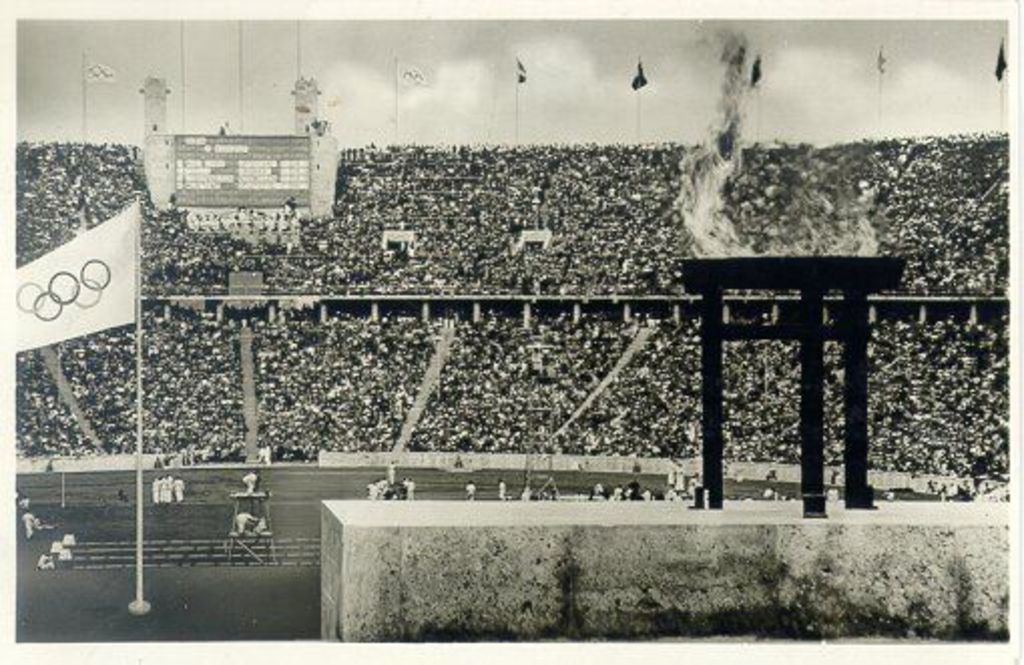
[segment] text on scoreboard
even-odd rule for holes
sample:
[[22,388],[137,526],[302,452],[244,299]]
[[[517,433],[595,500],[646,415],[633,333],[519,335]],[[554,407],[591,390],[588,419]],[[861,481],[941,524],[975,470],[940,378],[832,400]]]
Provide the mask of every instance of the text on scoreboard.
[[217,207],[222,206],[271,207],[281,206],[291,197],[298,206],[309,206],[310,172],[310,140],[306,136],[176,136],[175,141],[176,200],[179,205]]

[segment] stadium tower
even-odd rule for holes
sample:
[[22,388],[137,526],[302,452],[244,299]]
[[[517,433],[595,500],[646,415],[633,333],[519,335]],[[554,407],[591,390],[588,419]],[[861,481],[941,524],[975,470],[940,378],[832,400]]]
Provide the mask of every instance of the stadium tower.
[[151,136],[167,133],[167,96],[171,92],[166,86],[166,79],[150,76],[145,79],[142,88],[138,91],[144,95],[144,138],[147,139]]
[[313,122],[318,119],[318,98],[321,93],[317,86],[315,78],[311,77],[307,78],[299,77],[296,81],[293,93],[295,104],[295,134],[300,135],[310,134]]

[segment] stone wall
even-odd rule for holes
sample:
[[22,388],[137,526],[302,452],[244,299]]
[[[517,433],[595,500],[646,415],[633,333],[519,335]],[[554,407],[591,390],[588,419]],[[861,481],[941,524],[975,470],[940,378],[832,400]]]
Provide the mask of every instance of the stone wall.
[[331,215],[333,209],[339,156],[337,139],[329,135],[323,136],[311,135],[310,188],[310,213],[317,218]]
[[1009,587],[1008,506],[988,504],[888,504],[876,511],[846,511],[831,507],[828,520],[801,520],[798,503],[727,504],[725,511],[693,511],[674,503],[547,504],[541,503],[325,502],[322,514],[322,638],[332,641],[403,641],[582,639],[645,639],[657,637],[730,635],[808,639],[864,637],[1006,640]]
[[146,136],[143,154],[145,176],[152,203],[157,208],[163,210],[169,208],[171,196],[176,192],[176,181],[174,136],[165,134],[152,134]]

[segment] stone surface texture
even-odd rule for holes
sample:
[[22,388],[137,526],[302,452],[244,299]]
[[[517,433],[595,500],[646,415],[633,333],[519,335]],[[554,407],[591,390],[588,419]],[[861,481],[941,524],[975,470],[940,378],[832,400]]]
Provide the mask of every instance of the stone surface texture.
[[692,511],[677,503],[605,503],[391,502],[325,502],[322,512],[322,638],[333,641],[390,641],[622,639],[724,635],[818,639],[837,639],[866,636],[1006,640],[1009,600],[1009,513],[1006,504],[886,504],[876,511],[847,511],[831,503],[829,520],[802,520],[797,502],[727,504],[724,511]]

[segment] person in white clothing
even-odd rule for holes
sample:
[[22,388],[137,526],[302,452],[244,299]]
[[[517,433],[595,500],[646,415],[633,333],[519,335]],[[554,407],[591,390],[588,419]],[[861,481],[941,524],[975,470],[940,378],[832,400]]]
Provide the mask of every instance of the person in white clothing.
[[55,564],[52,556],[46,553],[42,553],[38,559],[36,569],[39,570],[55,570]]
[[252,470],[242,478],[242,482],[246,485],[246,494],[252,494],[256,491],[259,481],[259,477],[255,470]]
[[476,490],[476,486],[471,479],[465,486],[466,500],[471,501],[475,500]]
[[499,478],[498,489],[498,497],[500,501],[504,501],[508,500],[506,483],[503,479]]
[[26,540],[31,540],[38,528],[39,520],[30,512],[25,512],[21,517],[24,527]]
[[22,522],[25,530],[26,540],[31,540],[35,533],[41,530],[48,529],[54,529],[53,525],[44,524],[40,519],[30,512],[25,512],[22,516]]
[[152,482],[152,500],[154,504],[160,503],[160,492],[161,478],[154,478]]
[[173,487],[175,502],[178,503],[182,503],[184,499],[185,481],[181,478],[175,478],[173,481]]
[[396,481],[396,466],[394,462],[389,462],[387,469],[387,481],[389,485],[394,485]]
[[166,476],[161,479],[160,488],[160,503],[171,503],[173,499],[173,480],[171,476]]
[[250,528],[258,523],[258,521],[251,513],[245,512],[239,512],[235,518],[235,527],[237,535],[244,535],[248,533]]

